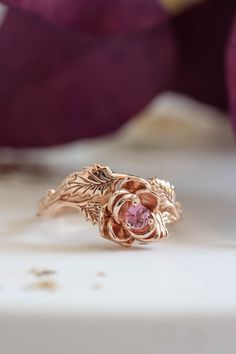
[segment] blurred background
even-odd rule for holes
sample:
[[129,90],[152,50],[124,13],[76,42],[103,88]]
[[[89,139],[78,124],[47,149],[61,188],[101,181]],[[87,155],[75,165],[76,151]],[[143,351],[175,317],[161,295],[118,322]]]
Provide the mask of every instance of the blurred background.
[[[98,0],[94,1],[78,0],[5,0],[0,3],[0,295],[0,339],[4,354],[23,353],[38,354],[55,352],[62,354],[70,348],[70,353],[120,353],[124,345],[128,353],[180,353],[235,354],[234,333],[236,322],[236,259],[235,255],[236,161],[235,153],[236,115],[236,0]],[[170,232],[172,237],[162,243],[138,246],[126,251],[98,237],[98,230],[73,214],[45,221],[35,218],[37,203],[48,188],[56,187],[66,175],[94,163],[108,165],[112,170],[147,177],[156,176],[170,181],[175,185],[178,198],[184,205],[184,221]]]
[[224,2],[217,0],[206,1],[168,0],[147,0],[96,1],[92,3],[81,0],[77,0],[72,3],[65,0],[44,0],[36,3],[30,0],[5,0],[5,5],[1,5],[0,60],[0,68],[1,82],[0,86],[1,120],[0,145],[4,147],[45,147],[113,133],[144,110],[150,102],[164,92],[170,91],[181,94],[221,110],[230,116],[233,129],[235,120],[235,45],[234,22],[236,7],[234,0]]

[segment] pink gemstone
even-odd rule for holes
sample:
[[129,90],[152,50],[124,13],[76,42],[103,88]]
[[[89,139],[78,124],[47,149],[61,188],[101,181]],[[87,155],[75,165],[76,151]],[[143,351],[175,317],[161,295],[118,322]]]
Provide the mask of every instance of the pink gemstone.
[[149,216],[150,214],[148,210],[145,206],[139,204],[137,205],[133,205],[130,207],[129,208],[126,215],[126,223],[130,225],[133,228],[138,229],[143,227],[147,225]]

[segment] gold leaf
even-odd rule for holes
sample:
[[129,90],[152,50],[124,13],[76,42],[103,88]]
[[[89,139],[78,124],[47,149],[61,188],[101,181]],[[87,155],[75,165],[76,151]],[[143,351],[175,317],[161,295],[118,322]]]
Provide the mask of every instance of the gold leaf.
[[89,195],[90,197],[97,196],[103,196],[109,188],[110,189],[115,179],[114,176],[108,167],[98,165],[94,165],[91,170],[85,169],[81,172],[72,174],[66,181],[66,186],[61,186],[65,193],[69,193],[70,196],[77,195],[83,196],[84,195]]
[[87,203],[89,204],[82,204],[84,205],[78,204],[77,205],[80,209],[83,214],[85,215],[86,219],[87,220],[91,221],[93,224],[97,224],[99,220],[99,215],[100,209],[99,205],[95,204],[91,204]]
[[175,193],[174,188],[170,183],[164,180],[160,180],[156,178],[152,178],[150,181],[152,186],[152,188],[158,195],[162,203],[164,202],[164,203],[168,202],[172,204],[175,203],[175,199],[176,197]]

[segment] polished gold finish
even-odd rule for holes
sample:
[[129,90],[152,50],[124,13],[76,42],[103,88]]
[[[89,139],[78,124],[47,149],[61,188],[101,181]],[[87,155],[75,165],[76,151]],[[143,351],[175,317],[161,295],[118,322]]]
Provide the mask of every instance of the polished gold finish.
[[182,214],[182,209],[180,203],[176,201],[176,196],[174,188],[170,183],[155,177],[148,179],[144,179],[131,175],[114,173],[106,166],[102,166],[98,164],[94,164],[70,175],[62,182],[57,191],[50,189],[39,205],[38,216],[52,216],[57,213],[60,209],[67,207],[71,207],[75,208],[85,216],[87,220],[94,224],[98,224],[101,236],[124,246],[131,246],[135,240],[141,242],[150,242],[168,237],[167,224],[175,223],[181,220]]

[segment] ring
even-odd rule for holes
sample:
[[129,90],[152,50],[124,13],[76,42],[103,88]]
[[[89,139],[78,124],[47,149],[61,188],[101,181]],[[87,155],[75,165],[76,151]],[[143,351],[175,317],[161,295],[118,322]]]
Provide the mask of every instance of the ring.
[[38,216],[52,216],[58,212],[61,208],[70,207],[75,208],[85,216],[86,220],[99,225],[100,235],[123,246],[131,246],[134,241],[145,242],[150,242],[166,238],[168,235],[167,224],[175,223],[180,221],[182,217],[182,208],[180,203],[176,199],[176,194],[173,186],[168,182],[154,177],[146,179],[131,175],[115,173],[111,171],[109,167],[95,164],[77,172],[75,172],[66,177],[57,190],[50,189],[44,198],[40,201],[38,211]]

